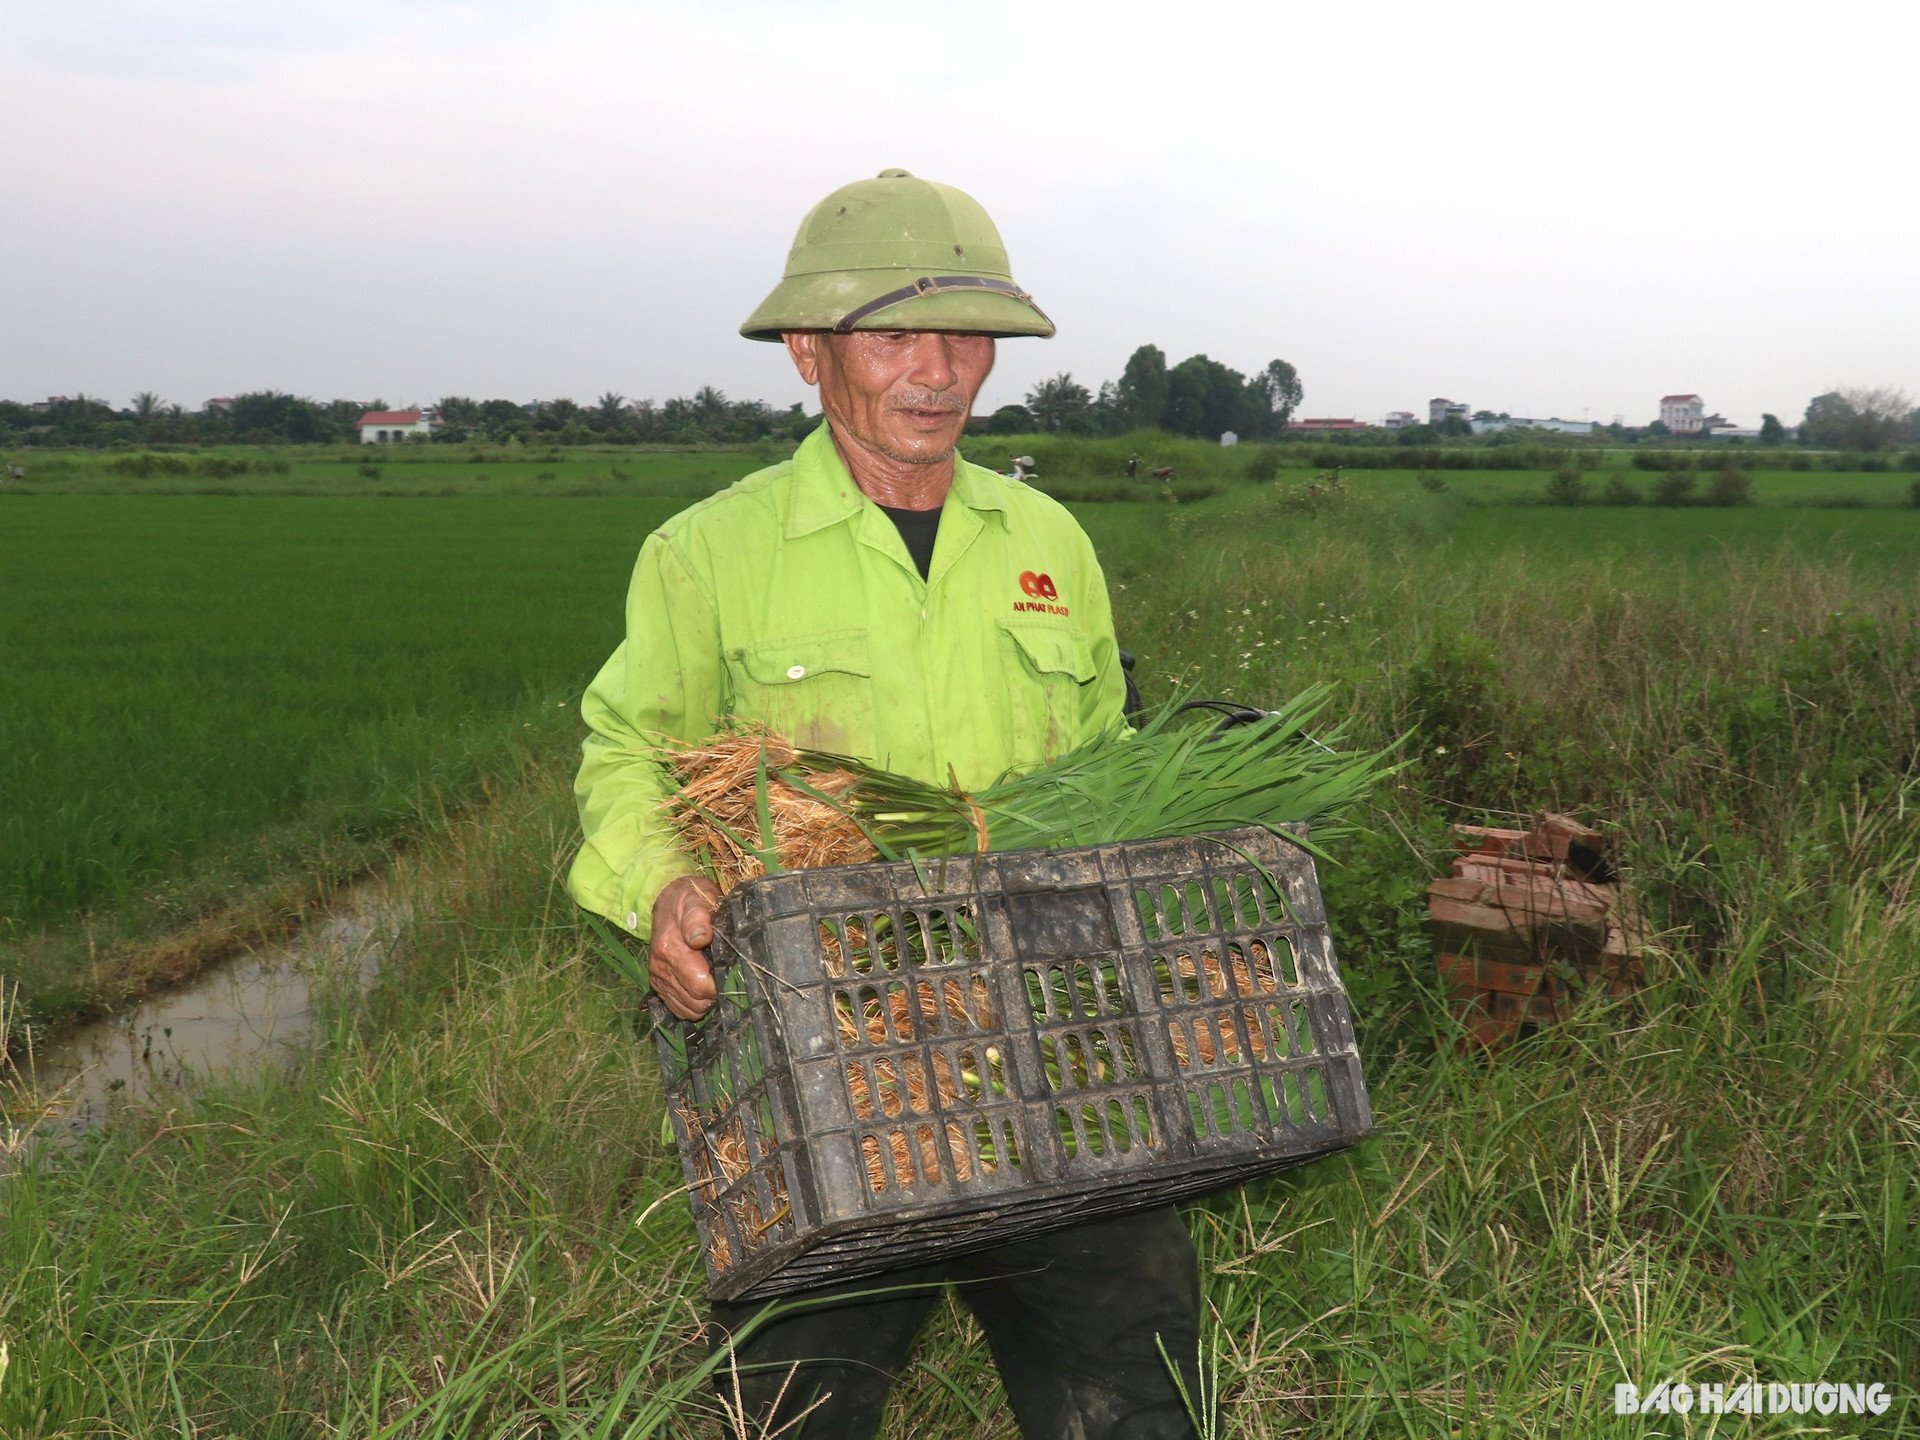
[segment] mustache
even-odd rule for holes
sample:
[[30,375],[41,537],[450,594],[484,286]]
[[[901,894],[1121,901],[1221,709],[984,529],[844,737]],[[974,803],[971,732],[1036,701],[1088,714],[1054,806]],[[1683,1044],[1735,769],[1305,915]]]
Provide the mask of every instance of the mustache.
[[958,414],[967,412],[967,401],[961,397],[929,391],[904,394],[891,400],[888,405],[888,410],[931,410]]

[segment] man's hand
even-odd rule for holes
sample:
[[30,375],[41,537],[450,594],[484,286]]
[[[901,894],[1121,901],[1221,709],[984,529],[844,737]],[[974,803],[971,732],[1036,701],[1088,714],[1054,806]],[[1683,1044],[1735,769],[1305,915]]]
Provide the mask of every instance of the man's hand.
[[705,949],[713,940],[712,913],[721,896],[716,884],[702,876],[685,876],[672,881],[661,893],[653,906],[649,974],[652,988],[675,1016],[694,1021],[709,1011],[715,1002],[716,990]]

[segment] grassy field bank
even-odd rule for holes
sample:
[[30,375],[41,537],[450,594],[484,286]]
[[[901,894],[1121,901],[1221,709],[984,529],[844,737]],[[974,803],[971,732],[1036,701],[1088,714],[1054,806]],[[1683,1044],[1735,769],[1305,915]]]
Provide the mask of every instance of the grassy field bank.
[[[1103,439],[1050,435],[969,437],[963,448],[969,460],[1005,472],[1021,454],[1037,461],[1041,486],[1069,501],[1201,500],[1250,484],[1302,488],[1340,466],[1344,484],[1395,495],[1425,481],[1467,504],[1543,504],[1550,475],[1563,465],[1577,475],[1586,504],[1601,505],[1614,481],[1624,482],[1645,504],[1655,501],[1661,474],[1636,465],[1680,459],[1695,467],[1696,484],[1688,504],[1706,504],[1717,472],[1730,465],[1750,475],[1757,503],[1840,508],[1914,506],[1917,481],[1914,471],[1879,458],[1742,448],[1664,454],[1647,450],[1518,446],[1490,452],[1447,451],[1443,468],[1426,452],[1249,443],[1230,447],[1148,431]],[[766,441],[752,446],[616,447],[470,444],[466,445],[221,447],[202,451],[0,451],[0,464],[21,464],[26,481],[2,494],[225,495],[432,497],[514,495],[553,498],[648,495],[693,500],[791,452],[787,442]],[[1154,481],[1150,471],[1172,466],[1171,481]],[[1127,476],[1128,460],[1138,456],[1137,474]],[[1872,462],[1879,470],[1836,468]]]
[[18,494],[347,496],[430,497],[509,495],[569,498],[603,495],[649,495],[691,501],[791,452],[791,446],[769,444],[747,447],[714,447],[378,446],[234,446],[201,451],[149,452],[18,452],[0,459],[23,466],[25,482],[7,492]]
[[[1408,766],[1325,883],[1382,1134],[1360,1151],[1198,1206],[1190,1219],[1208,1262],[1209,1352],[1234,1436],[1626,1436],[1920,1431],[1920,601],[1920,513],[1789,510],[1595,511],[1473,506],[1450,489],[1245,485],[1201,503],[1084,506],[1151,696],[1180,676],[1205,692],[1260,700],[1330,679],[1356,740],[1410,736]],[[572,841],[570,733],[532,744],[488,805],[431,832],[401,866],[418,915],[373,997],[340,1007],[297,1070],[143,1109],[73,1153],[41,1151],[6,1181],[0,1226],[0,1435],[712,1435],[733,1433],[700,1376],[696,1261],[632,997],[595,967],[556,878]],[[1434,984],[1420,898],[1451,819],[1499,819],[1546,804],[1612,825],[1662,943],[1640,1001],[1591,1011],[1492,1062],[1458,1055]],[[1885,1416],[1798,1421],[1612,1416],[1614,1383],[1883,1382],[1896,1397]],[[889,1434],[1008,1437],[1015,1433],[970,1320],[949,1310],[896,1398]]]

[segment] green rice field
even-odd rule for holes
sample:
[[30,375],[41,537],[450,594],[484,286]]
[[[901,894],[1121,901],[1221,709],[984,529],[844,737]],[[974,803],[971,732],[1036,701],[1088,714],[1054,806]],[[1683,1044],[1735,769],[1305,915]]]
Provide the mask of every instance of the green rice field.
[[[1150,702],[1178,687],[1258,703],[1328,681],[1350,741],[1394,747],[1404,764],[1322,876],[1380,1134],[1356,1150],[1188,1208],[1206,1271],[1205,1371],[1232,1437],[1920,1436],[1920,585],[1920,523],[1908,475],[1756,472],[1751,506],[1546,506],[1543,472],[1447,472],[1441,489],[1402,471],[1244,473],[1248,457],[1173,448],[1185,487],[1126,489],[1106,453],[1054,439],[1040,469],[1093,535]],[[0,1150],[0,1437],[741,1437],[699,1324],[702,1273],[636,994],[600,963],[559,882],[571,845],[577,694],[616,640],[626,571],[651,524],[765,459],[742,451],[485,459],[408,452],[361,476],[359,455],[256,451],[228,476],[112,471],[105,456],[30,457],[28,483],[0,496],[0,969],[15,983],[0,1028],[88,1004],[82,966],[293,873],[401,866],[413,915],[364,1001],[336,998],[293,1065],[138,1105],[75,1147]],[[1546,807],[1601,825],[1656,936],[1645,987],[1487,1057],[1462,1046],[1438,983],[1423,899],[1454,822],[1511,824]],[[884,1434],[946,1440],[1017,1435],[975,1322],[948,1304],[898,1386]],[[1890,1404],[1873,1416],[1614,1415],[1616,1384],[1880,1383]],[[12,1080],[0,1095],[17,1117],[31,1102]]]
[[453,792],[472,783],[475,762],[465,751],[491,742],[487,722],[534,699],[563,702],[618,639],[620,586],[640,537],[675,506],[654,499],[584,501],[557,514],[546,502],[490,497],[443,503],[338,498],[289,500],[62,496],[11,503],[0,531],[0,665],[12,679],[0,755],[0,784],[12,801],[0,823],[0,911],[32,922],[126,902],[156,880],[269,827],[308,817],[349,830],[375,827],[440,785]]

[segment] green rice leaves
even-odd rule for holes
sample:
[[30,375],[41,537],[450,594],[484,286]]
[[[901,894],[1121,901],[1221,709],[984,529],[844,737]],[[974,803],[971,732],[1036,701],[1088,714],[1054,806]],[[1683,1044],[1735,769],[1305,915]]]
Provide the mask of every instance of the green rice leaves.
[[1047,765],[1008,774],[975,796],[886,772],[845,757],[802,753],[802,767],[847,768],[859,777],[844,806],[886,855],[953,855],[980,849],[974,806],[985,823],[989,849],[1051,848],[1187,835],[1253,825],[1271,829],[1299,821],[1316,827],[1316,851],[1340,834],[1341,821],[1393,768],[1386,753],[1340,751],[1337,731],[1317,740],[1308,729],[1332,700],[1332,688],[1316,685],[1259,720],[1216,733],[1170,704],[1135,732],[1118,725]]

